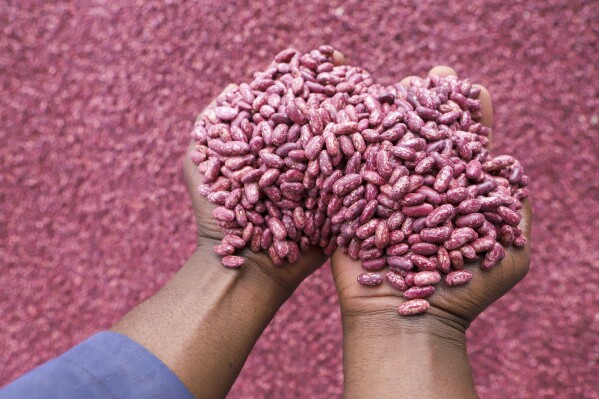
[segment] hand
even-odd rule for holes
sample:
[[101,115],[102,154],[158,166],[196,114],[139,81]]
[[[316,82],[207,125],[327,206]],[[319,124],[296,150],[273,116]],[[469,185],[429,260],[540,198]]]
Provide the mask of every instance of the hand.
[[[520,249],[510,246],[502,262],[489,271],[482,271],[477,264],[465,264],[473,274],[473,279],[464,286],[448,287],[441,283],[436,285],[436,292],[428,299],[431,308],[423,315],[405,317],[398,315],[397,308],[404,300],[400,292],[390,286],[386,280],[381,286],[372,288],[359,285],[356,280],[357,276],[364,272],[359,261],[354,261],[339,249],[333,254],[331,262],[333,275],[340,299],[344,336],[344,356],[345,398],[380,397],[470,398],[476,396],[466,349],[465,332],[471,321],[486,308],[506,293],[526,275],[529,267],[530,246]],[[493,114],[490,94],[485,88],[481,87],[482,124],[492,128]],[[521,227],[524,235],[529,241],[532,215],[529,201],[523,201]],[[442,76],[457,74],[449,67],[435,67],[428,73]],[[408,84],[411,77],[403,80],[402,84]]]
[[[421,317],[423,323],[432,318],[464,330],[476,316],[491,304],[506,293],[526,275],[529,267],[530,244],[523,248],[516,248],[512,246],[506,250],[506,255],[502,262],[489,271],[482,271],[477,264],[467,264],[467,268],[474,273],[473,279],[465,285],[456,287],[448,287],[441,283],[437,285],[435,293],[428,299],[431,305],[425,316]],[[332,258],[332,270],[339,293],[341,306],[343,315],[351,318],[366,315],[374,315],[396,310],[403,301],[400,292],[393,288],[386,282],[381,286],[375,288],[365,287],[356,283],[356,276],[363,272],[360,262],[351,260],[341,249],[337,249]],[[481,86],[481,102],[484,126],[492,127],[493,114],[490,93]],[[522,218],[520,225],[526,238],[530,241],[531,209],[529,201],[523,201]],[[446,67],[436,67],[428,73],[444,76],[457,74],[451,69]],[[405,78],[401,84],[408,84],[410,78]],[[401,317],[395,313],[394,317]]]

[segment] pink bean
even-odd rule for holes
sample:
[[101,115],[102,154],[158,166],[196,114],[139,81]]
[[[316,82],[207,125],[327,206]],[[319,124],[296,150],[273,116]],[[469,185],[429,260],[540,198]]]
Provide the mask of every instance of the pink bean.
[[495,243],[493,249],[487,253],[481,264],[481,269],[485,270],[489,270],[499,263],[505,256],[505,251],[499,243]]
[[378,271],[385,267],[386,263],[386,259],[384,258],[378,258],[374,259],[366,260],[362,261],[362,268],[368,271]]
[[430,306],[429,302],[423,299],[413,299],[405,302],[401,304],[398,308],[398,313],[403,316],[408,316],[420,314],[424,313],[428,310]]
[[441,274],[436,271],[422,271],[415,274],[414,279],[414,285],[420,287],[425,286],[434,285],[440,282],[441,278]]
[[462,285],[467,283],[471,280],[473,276],[472,272],[465,270],[458,270],[449,273],[445,278],[446,285],[451,287],[453,286]]
[[449,240],[445,241],[444,246],[450,251],[458,248],[465,244],[475,240],[478,238],[478,234],[472,228],[468,227],[454,229]]
[[390,271],[386,273],[386,277],[392,287],[398,290],[405,291],[408,287],[403,277],[400,275],[391,271]]
[[357,278],[357,282],[362,285],[367,286],[377,286],[381,284],[383,280],[383,278],[380,274],[376,273],[361,273]]
[[238,268],[242,266],[244,262],[244,258],[240,256],[228,255],[229,256],[224,256],[221,261],[224,266],[228,268]]
[[[403,293],[403,296],[407,299],[420,299],[428,297],[432,295],[435,291],[435,287],[431,285],[426,286],[415,286],[410,288]],[[415,281],[415,276],[414,279]]]

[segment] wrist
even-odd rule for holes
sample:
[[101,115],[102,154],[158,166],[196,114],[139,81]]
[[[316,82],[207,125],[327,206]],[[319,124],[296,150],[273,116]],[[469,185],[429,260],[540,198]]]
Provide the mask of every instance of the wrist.
[[196,397],[225,397],[256,341],[287,297],[283,289],[250,265],[237,269],[227,269],[220,264],[220,259],[213,252],[208,240],[203,240],[207,245],[198,246],[187,262],[171,281],[154,296],[135,308],[112,329],[126,335],[142,345],[155,355],[174,372]]
[[473,385],[472,375],[466,349],[465,327],[436,314],[408,317],[399,316],[394,307],[386,310],[346,313],[343,318],[345,391],[348,398],[373,397],[416,397],[439,398],[465,398],[476,397]]
[[397,308],[401,303],[400,298],[387,295],[382,296],[366,297],[361,296],[340,298],[343,327],[345,334],[373,334],[379,336],[391,336],[401,334],[410,334],[446,336],[453,340],[464,336],[470,322],[464,318],[446,311],[441,306],[432,306],[424,315],[410,316],[402,316],[398,314]]
[[255,300],[260,300],[266,303],[276,303],[281,304],[289,298],[296,287],[289,284],[285,281],[271,274],[261,258],[265,254],[247,254],[248,250],[244,250],[239,255],[244,257],[245,262],[240,268],[232,269],[222,266],[221,257],[215,254],[213,249],[214,245],[220,244],[220,240],[209,238],[202,238],[200,243],[196,248],[184,267],[178,274],[184,274],[192,276],[197,286],[220,286],[227,291],[234,290],[242,295],[247,295]]

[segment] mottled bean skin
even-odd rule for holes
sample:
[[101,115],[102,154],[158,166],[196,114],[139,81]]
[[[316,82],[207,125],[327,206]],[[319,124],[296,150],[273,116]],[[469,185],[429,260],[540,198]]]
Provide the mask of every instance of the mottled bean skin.
[[506,254],[500,243],[520,249],[528,244],[520,228],[522,200],[529,195],[530,178],[524,174],[522,164],[509,155],[491,156],[488,149],[490,129],[481,124],[479,89],[469,82],[435,76],[413,80],[410,86],[378,86],[367,72],[348,66],[334,66],[331,46],[321,46],[306,54],[288,48],[275,56],[275,62],[251,81],[228,91],[209,106],[193,127],[195,148],[190,155],[204,181],[197,191],[215,206],[212,214],[214,221],[224,231],[224,239],[214,249],[226,267],[239,268],[244,260],[234,252],[248,247],[253,251],[266,251],[275,266],[293,263],[313,245],[329,256],[339,246],[352,259],[360,261],[368,272],[357,277],[360,284],[369,286],[380,285],[385,278],[408,299],[398,310],[401,315],[417,314],[428,310],[429,302],[419,299],[432,294],[443,273],[446,286],[465,284],[473,275],[464,269],[464,260],[482,259],[481,268],[487,270],[497,265]]
[[426,286],[415,286],[410,288],[403,293],[403,296],[407,299],[420,299],[428,297],[432,295],[435,291],[435,287],[431,285]]
[[469,270],[459,270],[448,273],[445,279],[446,285],[451,287],[453,286],[462,285],[468,283],[472,279],[473,275]]
[[357,277],[357,281],[360,285],[369,286],[376,286],[380,285],[383,281],[383,276],[377,273],[362,273]]
[[403,316],[410,316],[424,313],[428,310],[430,306],[429,302],[423,299],[414,299],[407,301],[402,304],[398,307],[398,313]]

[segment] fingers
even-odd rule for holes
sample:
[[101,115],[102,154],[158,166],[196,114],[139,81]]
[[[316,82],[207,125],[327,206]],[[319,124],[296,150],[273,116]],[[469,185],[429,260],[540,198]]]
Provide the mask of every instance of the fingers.
[[[202,184],[202,178],[197,170],[197,165],[194,164],[190,156],[193,151],[195,151],[195,141],[192,139],[188,147],[185,155],[184,164],[184,173],[189,186],[189,190],[192,196],[194,196],[198,187]],[[211,101],[205,109],[210,107],[214,105],[218,97],[227,93],[228,91],[236,89],[238,86],[232,83],[226,86],[224,90]],[[197,120],[202,117],[204,110],[196,117],[196,121]]]
[[340,52],[336,50],[333,52],[332,59],[333,63],[335,66],[344,65],[348,62],[347,61],[343,53]]
[[442,66],[436,66],[431,69],[428,73],[428,76],[432,75],[436,75],[441,77],[452,76],[456,76],[457,78],[457,72],[453,69],[451,67],[440,65]]
[[521,210],[522,218],[519,226],[522,230],[524,236],[530,241],[532,221],[533,221],[533,215],[532,206],[530,200],[527,198],[522,201],[523,207]]
[[400,81],[400,84],[406,87],[409,87],[410,85],[411,79],[416,78],[420,78],[418,77],[413,75],[405,78]]
[[484,86],[475,84],[474,87],[477,87],[481,89],[481,92],[479,96],[479,99],[481,103],[481,108],[482,118],[480,122],[485,126],[492,128],[493,126],[493,109],[491,96],[488,90]]

